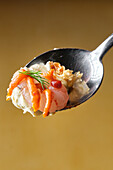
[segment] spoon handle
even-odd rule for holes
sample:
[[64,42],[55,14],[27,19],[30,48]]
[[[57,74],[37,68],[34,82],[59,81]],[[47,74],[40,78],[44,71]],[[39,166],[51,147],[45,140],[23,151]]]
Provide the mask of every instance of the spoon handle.
[[102,43],[93,51],[92,50],[92,54],[95,54],[97,57],[98,55],[98,57],[101,61],[102,59],[105,54],[113,45],[113,33]]

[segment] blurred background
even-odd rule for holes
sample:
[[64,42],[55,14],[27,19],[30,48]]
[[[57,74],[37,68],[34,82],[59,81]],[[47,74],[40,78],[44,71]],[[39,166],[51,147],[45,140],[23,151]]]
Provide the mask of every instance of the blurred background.
[[5,102],[6,90],[7,88],[13,73],[22,66],[23,66],[35,57],[44,52],[55,48],[68,47],[72,47],[90,50],[93,50],[113,32],[113,1],[95,1],[53,0],[54,1],[46,0],[39,1],[34,0],[22,1],[2,1],[0,4],[0,73],[1,77],[0,84],[0,170],[80,170],[113,170],[113,89],[112,91],[113,83],[113,65],[113,48],[105,55],[103,61],[105,72],[103,82],[98,92],[89,100],[76,108],[70,110],[59,112],[55,115],[51,117],[44,118],[41,116],[34,118],[28,113],[23,115],[21,110],[15,108],[11,102]]

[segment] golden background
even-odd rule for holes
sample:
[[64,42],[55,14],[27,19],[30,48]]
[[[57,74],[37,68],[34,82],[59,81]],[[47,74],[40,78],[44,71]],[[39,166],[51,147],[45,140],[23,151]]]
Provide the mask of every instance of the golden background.
[[29,1],[5,1],[0,3],[0,77],[1,75],[0,84],[0,170],[113,170],[113,73],[113,48],[105,55],[103,60],[105,72],[103,82],[98,92],[88,101],[76,108],[70,110],[59,112],[55,115],[51,117],[44,118],[41,116],[34,118],[28,113],[23,115],[21,110],[15,108],[11,102],[5,102],[6,90],[7,88],[13,73],[22,66],[23,66],[35,57],[44,52],[54,48],[67,47],[72,47],[90,50],[94,49],[113,32],[113,1],[76,1],[72,0],[68,1],[43,1],[45,0],[39,1]]

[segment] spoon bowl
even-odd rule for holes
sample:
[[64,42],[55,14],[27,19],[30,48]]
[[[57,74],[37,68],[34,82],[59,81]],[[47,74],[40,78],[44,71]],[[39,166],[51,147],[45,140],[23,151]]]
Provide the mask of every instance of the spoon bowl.
[[90,89],[88,94],[82,97],[79,101],[80,102],[75,103],[72,107],[76,106],[86,101],[87,100],[96,93],[99,88],[101,84],[103,79],[104,71],[102,61],[102,59],[104,55],[113,45],[113,34],[111,34],[106,40],[93,51],[84,50],[82,49],[71,48],[55,49],[44,53],[35,58],[26,65],[26,67],[29,67],[37,63],[44,63],[44,64],[48,61],[50,61],[59,62],[60,64],[65,66],[67,70],[68,69],[73,70],[73,72],[75,72],[79,71],[84,74],[83,75],[82,79],[85,81]]

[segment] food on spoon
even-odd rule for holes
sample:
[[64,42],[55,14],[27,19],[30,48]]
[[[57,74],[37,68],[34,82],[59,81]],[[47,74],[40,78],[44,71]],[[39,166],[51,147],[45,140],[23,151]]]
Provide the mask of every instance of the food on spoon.
[[41,112],[43,113],[43,117],[45,117],[54,113],[58,110],[60,110],[72,105],[80,100],[80,98],[87,94],[89,91],[89,89],[86,83],[86,82],[81,79],[83,74],[79,72],[77,72],[73,74],[73,70],[65,69],[65,67],[60,65],[60,63],[51,61],[49,61],[45,64],[41,63],[39,64],[35,64],[28,68],[26,67],[22,68],[14,73],[13,77],[9,85],[9,87],[7,91],[7,95],[6,100],[10,100],[11,99],[14,105],[18,108],[23,109],[24,113],[29,112],[34,116],[38,114]]

